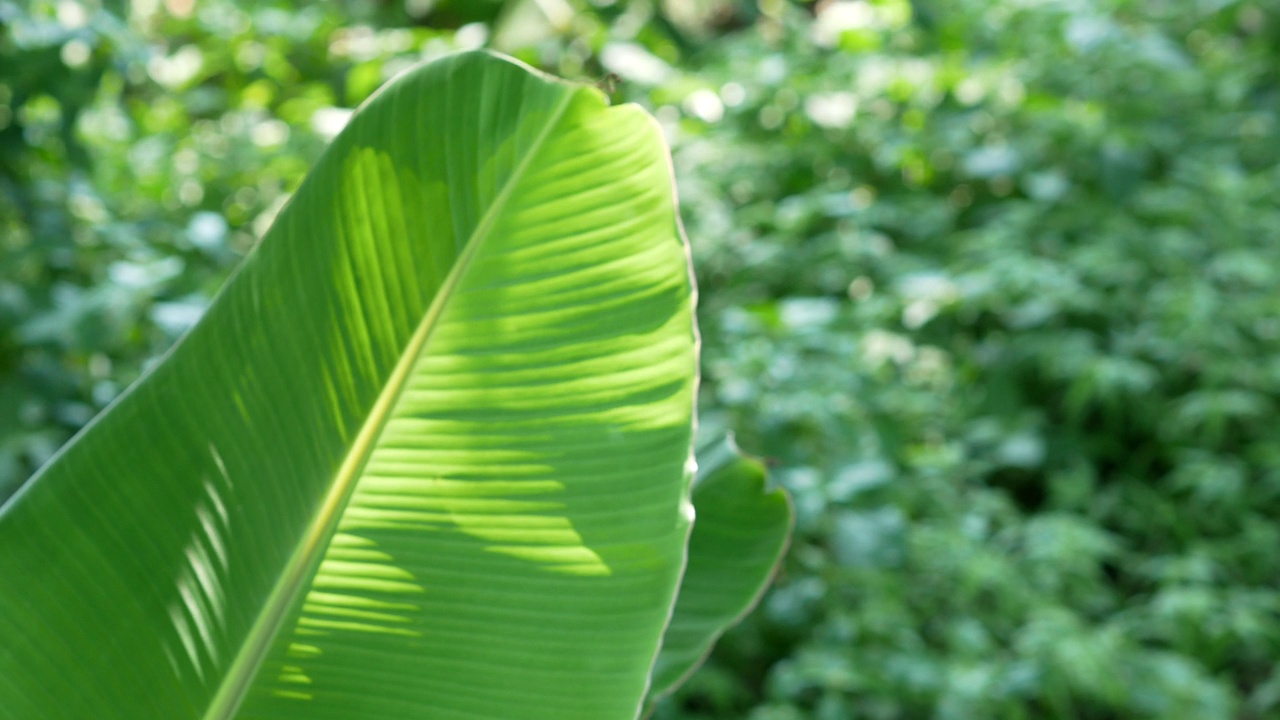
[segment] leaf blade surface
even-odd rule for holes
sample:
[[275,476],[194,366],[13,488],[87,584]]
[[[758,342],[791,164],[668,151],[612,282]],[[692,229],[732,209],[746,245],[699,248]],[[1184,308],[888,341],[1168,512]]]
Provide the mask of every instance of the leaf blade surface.
[[[477,52],[433,63],[394,81],[354,117],[197,328],[145,378],[0,510],[0,573],[15,581],[0,588],[0,702],[21,717],[288,718],[400,717],[429,708],[433,717],[631,718],[683,563],[695,345],[687,254],[676,224],[668,161],[653,122],[634,107],[607,108],[598,92],[550,81],[508,61]],[[74,697],[43,680],[54,677],[76,685]]]

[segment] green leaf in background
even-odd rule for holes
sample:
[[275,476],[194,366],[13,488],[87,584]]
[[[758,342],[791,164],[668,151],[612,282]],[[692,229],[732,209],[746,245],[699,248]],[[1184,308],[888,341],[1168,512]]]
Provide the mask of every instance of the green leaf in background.
[[793,512],[785,490],[768,487],[764,464],[743,456],[730,436],[723,436],[698,450],[698,472],[692,492],[697,518],[689,543],[688,564],[674,611],[653,670],[648,705],[673,691],[701,664],[722,632],[742,619],[760,599],[786,549],[793,523]]
[[677,224],[669,160],[656,123],[636,106],[609,108],[598,90],[555,81],[494,55],[472,52],[416,68],[388,85],[356,114],[195,329],[158,365],[0,508],[0,715],[16,719],[431,718],[630,719],[637,713],[685,558],[696,357],[689,258]]

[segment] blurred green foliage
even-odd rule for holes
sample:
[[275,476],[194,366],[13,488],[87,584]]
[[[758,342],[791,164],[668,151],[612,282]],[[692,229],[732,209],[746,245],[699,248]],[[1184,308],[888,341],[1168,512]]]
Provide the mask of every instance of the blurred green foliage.
[[1234,0],[885,0],[652,2],[359,0],[296,7],[284,2],[139,0],[130,4],[0,0],[0,497],[5,496],[189,326],[355,105],[406,64],[467,46],[492,45],[560,75],[589,80],[617,73],[617,97],[649,105],[672,140],[681,200],[700,278],[704,342],[703,426],[736,429],[743,446],[768,457],[798,505],[799,527],[786,569],[756,615],[727,638],[686,690],[657,709],[660,720],[1143,718],[1216,720],[1280,717],[1280,422],[1280,200],[1280,6]]

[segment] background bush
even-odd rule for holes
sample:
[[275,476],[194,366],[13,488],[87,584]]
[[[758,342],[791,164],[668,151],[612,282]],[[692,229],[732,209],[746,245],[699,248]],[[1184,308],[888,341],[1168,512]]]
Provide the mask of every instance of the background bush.
[[960,0],[627,2],[551,0],[294,3],[167,0],[0,3],[0,498],[9,493],[190,325],[353,108],[388,77],[417,59],[488,44],[569,78],[622,77],[615,96],[650,106],[673,142],[682,206],[702,285],[703,426],[736,428],[743,446],[769,458],[799,507],[799,529],[785,570],[758,613],[727,638],[686,690],[658,710],[661,719],[1265,718],[1280,715],[1280,426],[1275,417],[1280,394],[1280,6],[1227,0]]

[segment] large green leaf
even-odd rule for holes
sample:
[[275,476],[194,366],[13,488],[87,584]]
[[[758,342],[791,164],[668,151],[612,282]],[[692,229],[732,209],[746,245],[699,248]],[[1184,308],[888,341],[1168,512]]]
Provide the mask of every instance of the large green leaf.
[[696,356],[690,271],[676,216],[668,158],[656,124],[636,106],[609,107],[596,89],[557,82],[496,56],[475,52],[416,68],[388,85],[357,113],[199,324],[162,363],[93,423],[0,509],[0,716],[20,720],[242,718],[630,719],[636,715],[684,562]]
[[689,542],[688,566],[670,624],[666,629],[662,647],[653,670],[648,705],[674,690],[699,666],[723,631],[740,621],[759,600],[788,544],[793,522],[792,506],[784,489],[768,487],[765,468],[759,461],[742,456],[731,437],[720,437],[698,450],[698,472],[691,495],[698,515]]

